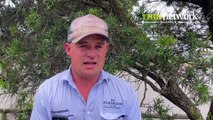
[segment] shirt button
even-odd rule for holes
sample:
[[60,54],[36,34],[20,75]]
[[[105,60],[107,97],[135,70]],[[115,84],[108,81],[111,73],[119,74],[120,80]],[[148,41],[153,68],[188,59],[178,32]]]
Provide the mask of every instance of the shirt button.
[[90,114],[91,112],[92,111],[87,111],[87,114]]

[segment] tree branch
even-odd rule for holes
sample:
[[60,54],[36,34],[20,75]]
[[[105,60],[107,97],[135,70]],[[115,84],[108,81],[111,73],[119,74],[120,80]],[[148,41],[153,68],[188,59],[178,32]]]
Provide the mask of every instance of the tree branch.
[[144,82],[144,88],[145,86],[144,90],[144,94],[140,104],[140,106],[142,106],[146,97],[147,89],[147,82]]
[[167,3],[176,2],[174,1],[183,2],[187,2],[192,3],[198,5],[200,5],[202,2],[202,0],[163,0],[161,1],[166,1]]
[[103,2],[101,3],[97,3],[85,0],[79,0],[80,2],[86,5],[92,6],[99,7],[103,9],[106,9],[106,6],[108,6],[107,3],[102,4],[104,3]]
[[157,82],[160,87],[163,88],[164,88],[166,84],[165,84],[164,80],[160,77],[149,71],[144,68],[143,67],[136,64],[134,65],[133,65],[135,69],[136,69],[141,72],[145,71],[143,72],[147,73],[147,75],[151,78],[156,82]]
[[[160,93],[161,90],[150,81],[147,79],[144,80],[151,86],[153,90]],[[124,70],[133,76],[141,80],[143,80],[143,78],[144,77],[140,76],[129,69],[126,69]]]

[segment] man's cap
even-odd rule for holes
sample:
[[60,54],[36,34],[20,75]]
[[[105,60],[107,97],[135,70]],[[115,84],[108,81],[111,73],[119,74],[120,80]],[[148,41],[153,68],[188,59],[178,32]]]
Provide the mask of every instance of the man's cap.
[[100,35],[108,39],[108,28],[107,23],[103,20],[99,18],[94,15],[90,14],[84,16],[74,19],[76,20],[73,20],[68,30],[68,32],[67,41],[71,43],[76,43],[82,39],[83,38],[89,35],[95,34]]

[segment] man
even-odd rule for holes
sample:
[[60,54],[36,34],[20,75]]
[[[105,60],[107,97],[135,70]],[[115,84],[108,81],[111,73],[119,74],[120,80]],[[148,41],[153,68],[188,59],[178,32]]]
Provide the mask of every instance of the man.
[[89,14],[78,18],[73,21],[68,31],[68,41],[65,45],[66,53],[71,59],[71,65],[69,69],[58,74],[45,81],[41,85],[37,91],[35,96],[35,100],[33,110],[31,116],[31,120],[123,120],[141,120],[141,113],[135,93],[131,86],[124,80],[122,80],[104,71],[103,69],[107,52],[109,47],[108,28],[107,24],[101,19],[93,15]]

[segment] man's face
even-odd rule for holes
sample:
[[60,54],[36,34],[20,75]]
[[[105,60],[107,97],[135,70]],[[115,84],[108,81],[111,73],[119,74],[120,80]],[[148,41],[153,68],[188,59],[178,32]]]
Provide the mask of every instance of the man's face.
[[106,54],[108,50],[109,45],[108,43],[103,37],[95,35],[91,35],[84,38],[78,42],[74,44],[72,43],[70,44],[66,43],[65,46],[67,55],[71,58],[72,62],[72,73],[78,75],[79,77],[83,77],[87,78],[91,77],[95,77],[99,76],[100,72],[103,68],[105,61]]

